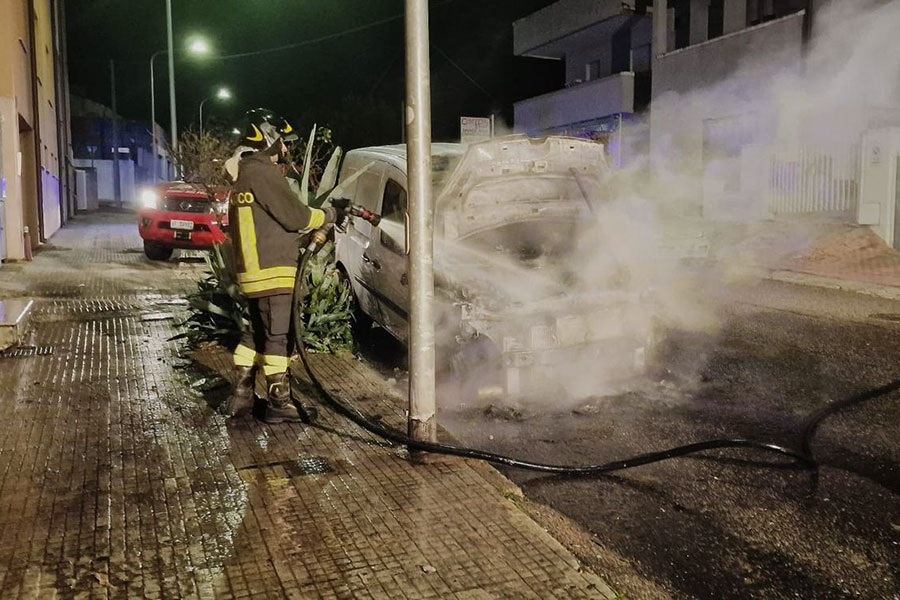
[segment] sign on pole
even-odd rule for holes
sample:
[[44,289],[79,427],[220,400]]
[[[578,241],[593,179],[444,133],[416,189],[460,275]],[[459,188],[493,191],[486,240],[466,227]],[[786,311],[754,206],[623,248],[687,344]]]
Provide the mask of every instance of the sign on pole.
[[466,117],[464,116],[460,118],[460,142],[466,144],[475,143],[491,139],[493,135],[492,119],[489,117]]

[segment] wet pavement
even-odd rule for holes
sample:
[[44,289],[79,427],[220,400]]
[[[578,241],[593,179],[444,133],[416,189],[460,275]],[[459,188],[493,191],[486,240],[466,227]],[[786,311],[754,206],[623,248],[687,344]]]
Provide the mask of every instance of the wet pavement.
[[[548,505],[590,531],[592,544],[575,552],[628,598],[779,599],[899,599],[900,590],[900,392],[844,410],[823,421],[812,447],[820,466],[817,472],[802,470],[779,456],[741,450],[715,451],[589,479],[566,479],[513,470],[505,471],[523,490],[535,517],[551,527],[556,517],[541,515]],[[721,329],[703,332],[672,331],[648,381],[633,384],[628,391],[584,399],[568,406],[554,398],[502,410],[444,399],[440,422],[468,445],[545,462],[595,464],[710,438],[746,437],[799,448],[801,427],[807,416],[837,400],[900,379],[900,303],[881,298],[762,280],[704,293],[703,300],[721,315]]]
[[[401,449],[387,445],[328,412],[318,427],[296,425],[265,426],[249,418],[228,422],[212,408],[227,392],[228,354],[212,346],[189,355],[173,337],[184,314],[183,297],[204,269],[197,258],[152,264],[142,255],[132,213],[100,213],[74,219],[32,263],[0,266],[0,298],[30,295],[37,300],[26,345],[0,357],[0,576],[1,598],[613,598],[613,592],[520,508],[518,490],[492,468],[473,461],[449,459],[413,466]],[[328,384],[367,411],[396,426],[404,421],[402,401],[372,369],[352,356],[320,356],[314,361]]]

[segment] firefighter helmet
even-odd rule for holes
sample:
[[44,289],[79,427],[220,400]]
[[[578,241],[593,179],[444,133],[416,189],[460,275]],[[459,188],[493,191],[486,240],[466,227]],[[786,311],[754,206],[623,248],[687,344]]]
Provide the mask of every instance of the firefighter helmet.
[[293,129],[286,119],[270,110],[263,108],[248,110],[245,116],[245,122],[242,140],[242,145],[250,146],[258,150],[263,150],[272,146],[279,138],[282,142],[289,143],[297,139],[297,135],[293,133]]

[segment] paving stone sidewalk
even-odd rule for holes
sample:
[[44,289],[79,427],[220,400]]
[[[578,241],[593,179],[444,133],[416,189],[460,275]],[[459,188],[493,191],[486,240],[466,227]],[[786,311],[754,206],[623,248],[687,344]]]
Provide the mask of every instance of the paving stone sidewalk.
[[[321,426],[263,425],[250,418],[228,422],[210,407],[224,396],[228,356],[218,348],[206,348],[189,361],[178,342],[168,341],[184,308],[180,298],[204,268],[199,260],[152,264],[140,254],[133,214],[100,213],[71,222],[32,263],[0,266],[0,298],[30,294],[38,299],[28,343],[43,350],[0,356],[0,580],[0,598],[613,598],[613,592],[514,504],[515,488],[495,470],[481,463],[452,458],[425,465],[411,466],[401,449],[386,444],[325,410]],[[315,360],[328,382],[365,411],[400,425],[403,407],[377,374],[355,358],[323,356]]]
[[900,253],[886,244],[868,227],[848,222],[844,219],[831,219],[808,215],[750,223],[694,225],[694,230],[709,228],[709,236],[698,236],[712,245],[712,259],[727,267],[747,268],[758,271],[768,278],[791,283],[851,291],[900,300]]
[[815,239],[808,250],[795,256],[786,257],[779,266],[784,270],[818,276],[900,288],[900,253],[889,247],[870,228],[863,226],[847,225],[826,230]]

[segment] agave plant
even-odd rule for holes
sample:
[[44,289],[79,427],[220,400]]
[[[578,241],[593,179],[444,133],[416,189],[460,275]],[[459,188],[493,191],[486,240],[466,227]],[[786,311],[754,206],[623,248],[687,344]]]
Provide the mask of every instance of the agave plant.
[[191,346],[207,341],[216,342],[231,350],[237,345],[243,329],[249,325],[247,310],[243,297],[240,293],[233,267],[230,260],[230,252],[221,246],[214,246],[212,251],[205,256],[208,271],[198,282],[198,290],[187,297],[192,314],[179,325],[185,327],[186,331],[170,339],[186,339]]
[[[207,257],[208,272],[198,283],[198,290],[187,297],[192,313],[181,325],[187,330],[171,339],[185,339],[192,345],[208,341],[219,343],[231,350],[236,346],[244,329],[249,326],[247,308],[238,286],[229,251],[216,246]],[[302,338],[305,347],[312,352],[335,352],[353,349],[351,291],[334,265],[333,244],[329,243],[310,262],[307,274],[306,287],[310,291],[303,305],[294,308],[302,311],[304,327]],[[320,205],[334,187],[341,150],[338,146],[314,181],[316,191],[309,192],[310,177],[317,160],[313,148],[318,138],[315,125],[305,148],[305,157],[302,178],[301,196],[314,206]],[[326,139],[330,144],[330,130]]]
[[310,291],[303,306],[295,307],[303,312],[304,331],[302,339],[307,350],[312,352],[329,353],[353,350],[352,319],[353,319],[351,291],[346,281],[342,278],[333,261],[333,244],[329,243],[310,261],[307,273],[307,287]]

